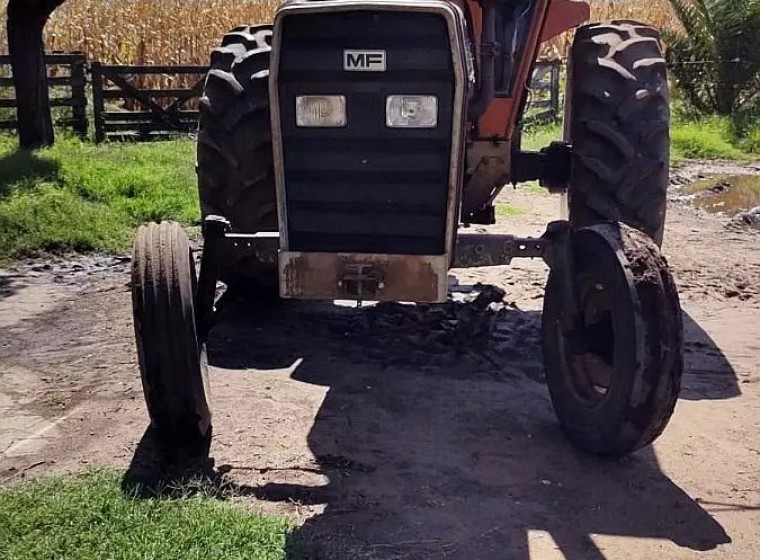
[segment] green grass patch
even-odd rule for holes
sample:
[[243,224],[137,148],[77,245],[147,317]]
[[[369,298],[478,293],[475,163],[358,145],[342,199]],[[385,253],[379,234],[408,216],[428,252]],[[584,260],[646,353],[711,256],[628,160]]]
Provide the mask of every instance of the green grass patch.
[[109,206],[84,200],[73,193],[45,181],[23,192],[19,192],[0,204],[0,257],[17,257],[34,255],[41,252],[86,251],[104,250],[118,252],[127,247],[129,240],[129,229],[123,216]]
[[495,205],[496,215],[499,216],[503,216],[503,217],[520,215],[524,213],[523,209],[514,205],[506,203],[498,203]]
[[758,157],[760,157],[760,121],[746,130],[739,141],[739,146],[743,151]]
[[[747,160],[756,159],[760,153],[760,123],[750,127],[737,128],[730,119],[718,117],[707,117],[697,120],[689,120],[675,115],[671,128],[671,159],[675,164],[685,159],[724,160]],[[553,123],[552,124],[531,126],[524,131],[522,139],[522,148],[526,150],[538,150],[548,145],[553,141],[561,140],[563,131],[561,124]]]
[[540,124],[528,126],[523,132],[522,139],[522,149],[529,151],[537,151],[556,141],[561,141],[563,137],[563,127],[561,123],[550,123],[548,124]]
[[541,186],[538,181],[530,181],[523,183],[519,184],[517,188],[521,191],[536,195],[551,196],[546,188]]
[[122,491],[119,477],[112,473],[89,473],[70,477],[41,479],[0,490],[0,558],[20,560],[60,559],[73,560],[163,560],[167,559],[198,560],[273,560],[286,558],[286,542],[290,528],[287,522],[253,513],[234,503],[218,500],[202,493],[181,499],[138,498],[125,495]]
[[62,253],[69,251],[125,251],[128,247],[133,229],[143,221],[171,219],[189,224],[198,219],[199,213],[194,169],[195,151],[194,143],[189,139],[150,143],[116,143],[96,145],[71,137],[59,135],[53,147],[33,152],[18,150],[15,137],[0,136],[0,260],[34,256],[42,252]]
[[671,151],[673,160],[678,161],[684,159],[719,159],[736,160],[751,159],[750,155],[742,151],[739,145],[741,140],[735,137],[733,133],[731,123],[726,119],[710,117],[696,121],[684,122],[675,122],[671,130]]

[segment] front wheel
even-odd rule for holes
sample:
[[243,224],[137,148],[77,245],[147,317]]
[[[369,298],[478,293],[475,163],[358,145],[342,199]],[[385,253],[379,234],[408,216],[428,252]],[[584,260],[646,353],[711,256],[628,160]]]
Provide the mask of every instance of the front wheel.
[[211,420],[205,347],[197,335],[194,302],[197,285],[195,267],[186,234],[178,224],[173,222],[143,224],[137,231],[132,253],[132,293],[135,336],[144,395],[152,425],[162,443],[170,447],[195,447],[207,445],[211,434]]
[[647,235],[621,224],[604,222],[572,233],[573,281],[579,312],[571,332],[566,332],[561,287],[556,272],[551,273],[547,284],[542,324],[545,368],[551,399],[561,426],[571,441],[582,449],[597,454],[615,457],[623,456],[651,443],[662,433],[673,412],[679,392],[682,373],[683,326],[678,294],[668,267],[657,246]]

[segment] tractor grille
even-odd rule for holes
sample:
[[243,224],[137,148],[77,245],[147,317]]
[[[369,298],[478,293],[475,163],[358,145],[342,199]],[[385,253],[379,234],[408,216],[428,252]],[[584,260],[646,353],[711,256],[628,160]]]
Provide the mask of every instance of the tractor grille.
[[[283,20],[278,86],[281,119],[289,251],[435,255],[445,253],[445,241],[455,79],[446,21],[440,14],[391,11],[345,11],[292,15]],[[390,94],[436,95],[438,99],[438,126],[433,129],[410,129],[388,128],[385,124],[385,99]],[[295,99],[297,95],[345,95],[348,125],[343,128],[299,128],[295,126]],[[343,50],[386,50],[386,72],[352,72],[343,70]]]

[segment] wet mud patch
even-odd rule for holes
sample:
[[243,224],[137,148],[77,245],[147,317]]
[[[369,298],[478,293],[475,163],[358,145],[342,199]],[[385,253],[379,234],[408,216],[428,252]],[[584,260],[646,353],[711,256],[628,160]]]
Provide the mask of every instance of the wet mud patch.
[[[313,357],[339,357],[357,364],[371,364],[384,368],[409,368],[433,373],[445,370],[447,376],[464,377],[480,374],[511,377],[520,376],[543,380],[540,340],[540,312],[522,310],[505,300],[505,291],[492,285],[476,285],[457,292],[444,304],[379,303],[362,307],[350,307],[325,303],[280,303],[267,310],[255,309],[255,304],[248,301],[249,311],[243,310],[238,303],[230,305],[209,343],[210,357],[214,365],[233,368],[252,367],[287,368],[298,360]],[[242,351],[225,343],[234,333],[249,328],[252,337],[257,337],[257,351]],[[282,354],[282,339],[289,340],[287,356]],[[266,348],[279,349],[279,358]]]
[[732,216],[744,211],[760,206],[760,176],[746,175],[725,175],[712,178],[699,180],[689,186],[684,192],[693,197],[693,202],[697,207],[712,213],[721,213]]

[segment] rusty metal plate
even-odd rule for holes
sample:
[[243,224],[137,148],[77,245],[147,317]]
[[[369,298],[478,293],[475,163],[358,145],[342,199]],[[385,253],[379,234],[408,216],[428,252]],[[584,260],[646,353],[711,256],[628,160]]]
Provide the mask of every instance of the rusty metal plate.
[[346,299],[382,301],[442,302],[446,300],[448,287],[447,276],[449,257],[445,255],[430,256],[406,255],[323,253],[310,253],[281,251],[279,257],[280,296],[285,298],[323,300]]
[[509,234],[473,233],[459,233],[452,268],[484,267],[509,265],[514,258],[544,258],[548,244],[545,238],[519,238]]

